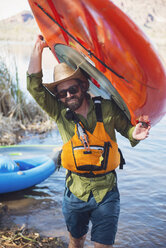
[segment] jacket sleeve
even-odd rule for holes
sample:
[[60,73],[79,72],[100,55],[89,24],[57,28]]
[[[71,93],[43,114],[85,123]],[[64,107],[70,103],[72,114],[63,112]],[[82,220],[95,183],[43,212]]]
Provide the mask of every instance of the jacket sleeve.
[[43,85],[42,83],[42,79],[43,75],[41,70],[40,72],[32,74],[29,75],[27,72],[27,89],[35,100],[46,113],[56,121],[57,121],[60,111],[60,104],[54,95],[49,92]]
[[132,133],[133,133],[135,127],[133,126],[132,125],[130,121],[123,112],[117,105],[113,100],[103,100],[103,120],[105,120],[105,126],[106,130],[109,134],[112,139],[116,141],[116,137],[115,130],[125,137],[130,141],[131,146],[134,146],[138,144],[139,142],[132,137]]
[[129,140],[132,147],[136,146],[139,142],[139,141],[134,139],[132,136],[132,134],[135,128],[136,127],[132,125],[130,121],[127,117],[117,105],[115,108],[116,109],[115,112],[116,114],[114,116],[114,122],[115,128],[121,135],[125,137]]

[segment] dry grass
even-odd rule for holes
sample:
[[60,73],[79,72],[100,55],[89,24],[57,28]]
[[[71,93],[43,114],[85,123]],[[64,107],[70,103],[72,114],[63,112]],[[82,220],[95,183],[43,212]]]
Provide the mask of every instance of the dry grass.
[[31,102],[26,102],[26,98],[21,90],[20,91],[17,73],[17,66],[16,69],[16,75],[15,79],[12,78],[6,65],[0,58],[0,145],[10,145],[15,144],[21,141],[24,137],[30,133],[37,134],[41,134],[51,130],[56,127],[55,123],[51,120],[45,112],[41,110],[41,108],[37,105],[35,101]]
[[42,236],[35,230],[26,228],[26,225],[20,226],[17,225],[13,223],[12,219],[10,217],[10,212],[6,204],[0,203],[0,247],[3,248],[13,248],[11,247],[20,248],[41,248],[39,247],[48,248],[67,248],[67,244],[57,237],[46,237]]
[[1,241],[0,239],[0,244],[2,248],[13,248],[11,247],[20,248],[42,248],[40,247],[49,248],[63,248],[67,247],[65,243],[62,242],[60,238],[56,237],[44,237],[40,236],[40,234],[32,230],[24,228],[15,227],[7,230],[4,230],[0,231]]
[[46,114],[44,117],[40,115],[36,115],[32,122],[27,119],[24,120],[23,124],[21,120],[19,120],[14,117],[6,117],[1,114],[0,115],[0,144],[1,146],[6,145],[11,145],[16,144],[20,142],[28,136],[30,135],[28,134],[32,134],[34,135],[47,133],[47,132],[57,128],[55,122],[49,118],[48,118]]

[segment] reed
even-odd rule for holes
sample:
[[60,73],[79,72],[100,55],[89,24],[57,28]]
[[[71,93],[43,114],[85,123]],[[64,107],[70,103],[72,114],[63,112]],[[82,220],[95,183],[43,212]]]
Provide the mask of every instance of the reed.
[[42,121],[47,120],[48,120],[48,116],[42,111],[34,101],[33,102],[27,102],[26,99],[25,94],[20,88],[19,83],[18,70],[16,62],[14,60],[14,72],[15,76],[13,78],[6,64],[0,56],[0,111],[4,117],[14,118],[20,121],[24,124],[27,120],[31,122],[37,116],[39,116]]
[[18,73],[18,69],[16,63],[14,62],[14,76],[13,78],[4,60],[0,56],[0,145],[10,145],[18,143],[24,139],[28,138],[30,134],[36,135],[40,135],[52,130],[56,128],[56,124],[37,104],[33,99],[27,102],[25,94],[20,88]]

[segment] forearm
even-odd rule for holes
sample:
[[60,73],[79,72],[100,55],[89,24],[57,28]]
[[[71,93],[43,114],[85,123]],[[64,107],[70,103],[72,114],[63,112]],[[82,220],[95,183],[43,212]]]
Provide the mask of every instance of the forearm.
[[129,128],[127,134],[127,136],[129,140],[132,147],[136,146],[139,142],[139,140],[138,140],[133,137],[133,134],[135,127],[134,125],[133,127]]
[[43,49],[48,46],[44,39],[42,35],[38,35],[34,46],[32,52],[29,64],[28,70],[28,74],[31,74],[40,72],[42,69],[42,57]]
[[131,123],[129,119],[123,114],[121,110],[117,112],[115,118],[116,122],[115,120],[115,125],[116,129],[120,134],[121,132],[121,135],[125,137],[129,140],[132,147],[136,146],[139,142],[138,140],[133,137],[133,133],[135,129],[135,128]]
[[36,41],[34,48],[33,48],[29,64],[28,70],[28,74],[31,74],[40,72],[42,69],[42,54],[43,48],[41,48],[41,47]]

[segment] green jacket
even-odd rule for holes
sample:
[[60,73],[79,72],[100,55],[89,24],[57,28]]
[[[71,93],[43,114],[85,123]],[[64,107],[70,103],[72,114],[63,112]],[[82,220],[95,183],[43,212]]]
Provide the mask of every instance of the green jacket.
[[[56,122],[63,141],[65,144],[74,135],[74,131],[75,123],[66,119],[65,115],[66,111],[64,104],[57,100],[55,96],[50,93],[42,84],[42,72],[37,73],[29,75],[27,73],[27,88],[30,93],[43,110],[45,110]],[[104,176],[95,178],[89,178],[81,177],[77,175],[73,174],[68,178],[66,183],[72,193],[82,200],[87,201],[91,192],[92,192],[95,198],[96,202],[100,202],[108,191],[112,189],[116,182],[115,174],[111,173]],[[128,139],[133,147],[139,142],[132,138],[132,133],[134,129],[130,122],[117,105],[112,101],[103,99],[101,104],[103,117],[103,121],[106,132],[108,133],[112,140],[116,141],[116,137],[115,130],[119,132]],[[92,133],[95,127],[96,123],[96,117],[93,100],[90,98],[88,115],[86,120],[82,115],[78,115],[86,130]]]

